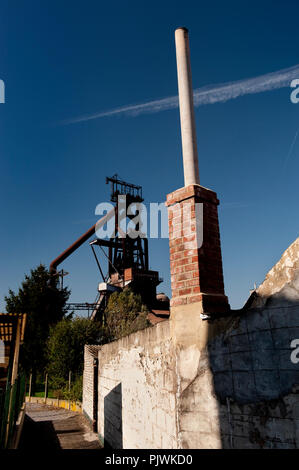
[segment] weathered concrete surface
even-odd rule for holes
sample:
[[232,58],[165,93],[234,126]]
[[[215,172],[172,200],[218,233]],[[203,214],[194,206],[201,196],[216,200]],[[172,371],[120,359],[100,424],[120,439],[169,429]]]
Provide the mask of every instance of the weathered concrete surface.
[[177,389],[175,355],[172,349],[172,343],[170,337],[169,322],[166,321],[128,336],[117,341],[103,346],[99,352],[98,411],[98,432],[104,439],[106,443],[115,448],[178,448],[176,420],[176,395]]
[[274,266],[267,274],[265,279],[263,283],[259,286],[256,292],[260,298],[266,299],[270,296],[278,292],[287,284],[292,282],[296,273],[296,269],[299,270],[299,236],[285,251],[278,262]]
[[37,449],[100,449],[101,445],[96,434],[91,432],[82,414],[41,404],[26,403],[26,413],[25,422],[19,448],[24,450]]
[[211,322],[203,321],[200,317],[200,307],[196,304],[172,306],[170,320],[102,347],[98,352],[99,368],[98,392],[99,432],[112,447],[137,448],[299,448],[299,364],[291,361],[291,341],[299,338],[299,270],[297,266],[298,251],[296,242],[275,268],[275,274],[266,277],[267,289],[260,289],[248,307],[234,315]]
[[181,316],[156,326],[104,346],[99,350],[98,411],[99,433],[109,445],[116,448],[299,448],[299,365],[291,362],[291,340],[299,337],[299,310],[297,306],[273,307],[269,307],[262,310],[253,309],[243,313],[241,317],[230,317],[213,323],[203,322],[196,311],[188,310],[188,322],[183,322]]

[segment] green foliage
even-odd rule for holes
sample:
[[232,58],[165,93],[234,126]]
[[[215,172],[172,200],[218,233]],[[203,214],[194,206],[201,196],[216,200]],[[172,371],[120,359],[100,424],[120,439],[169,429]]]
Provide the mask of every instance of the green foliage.
[[83,380],[83,375],[80,375],[75,378],[75,380],[71,382],[71,387],[70,391],[68,385],[64,387],[63,391],[62,389],[63,396],[66,400],[77,401],[83,402],[82,401]]
[[81,375],[83,371],[84,349],[84,344],[94,344],[98,342],[100,327],[99,323],[86,318],[77,317],[74,319],[64,319],[51,328],[50,332],[50,336],[47,343],[48,359],[48,364],[47,368],[51,382],[53,388],[63,388],[66,381],[70,370],[75,377]]
[[124,289],[121,293],[115,292],[110,296],[107,307],[105,311],[105,316],[106,340],[112,341],[132,333],[150,326],[150,323],[147,318],[147,308],[142,303],[141,296],[128,289]]
[[[147,308],[142,304],[141,297],[128,289],[111,295],[105,312],[103,324],[79,317],[72,319],[72,315],[67,315],[65,305],[71,293],[66,287],[62,290],[58,289],[49,271],[42,264],[32,271],[26,277],[17,293],[9,289],[9,294],[5,299],[7,312],[15,313],[19,312],[27,313],[27,318],[24,343],[21,349],[20,363],[26,372],[33,372],[33,384],[39,377],[42,382],[46,370],[49,378],[49,389],[53,390],[54,395],[62,398],[82,401],[82,379],[85,344],[103,344],[150,326],[147,316]],[[69,370],[72,374],[71,390],[68,383]]]
[[43,265],[39,265],[36,269],[31,270],[30,275],[26,275],[21,287],[16,294],[12,289],[5,298],[7,312],[14,313],[21,312],[27,314],[24,343],[21,349],[20,362],[26,372],[33,371],[33,373],[42,372],[46,364],[46,355],[45,346],[49,333],[49,328],[63,318],[66,314],[65,305],[71,292],[66,288],[62,290],[57,288],[53,279],[48,270]]

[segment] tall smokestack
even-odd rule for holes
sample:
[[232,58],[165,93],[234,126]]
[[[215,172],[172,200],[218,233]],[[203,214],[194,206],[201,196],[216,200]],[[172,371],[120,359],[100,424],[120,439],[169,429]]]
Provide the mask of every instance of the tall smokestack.
[[[220,237],[218,219],[218,207],[219,201],[215,192],[199,185],[199,179],[198,162],[192,88],[188,32],[187,28],[180,28],[175,31],[179,98],[185,186],[167,195],[166,204],[168,208],[169,220],[170,267],[172,292],[171,307],[171,316],[174,327],[174,333],[180,344],[195,344],[203,332],[208,333],[208,327],[204,328],[201,323],[200,314],[207,315],[221,315],[230,309],[228,301],[224,291]],[[201,217],[198,216],[198,203],[202,208]],[[186,206],[190,212],[184,213]]]
[[196,134],[193,99],[193,94],[191,73],[190,54],[188,32],[188,28],[178,28],[175,32],[176,55],[177,65],[179,100],[181,131],[185,187],[186,186],[196,184],[200,184],[199,177],[198,160]]

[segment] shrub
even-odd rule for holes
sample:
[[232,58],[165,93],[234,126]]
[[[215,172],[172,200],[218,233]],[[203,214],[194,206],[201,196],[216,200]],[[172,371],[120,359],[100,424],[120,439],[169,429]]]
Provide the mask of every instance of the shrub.
[[107,307],[105,311],[105,317],[106,339],[111,340],[109,341],[115,340],[132,333],[150,326],[151,325],[147,318],[147,308],[142,303],[140,295],[136,294],[131,289],[124,289],[121,293],[115,292],[110,296]]

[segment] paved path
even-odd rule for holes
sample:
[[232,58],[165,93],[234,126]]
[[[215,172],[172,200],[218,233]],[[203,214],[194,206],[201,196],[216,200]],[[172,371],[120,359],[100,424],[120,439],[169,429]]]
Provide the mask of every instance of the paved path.
[[26,403],[26,416],[20,444],[20,448],[26,450],[39,448],[40,449],[99,449],[102,447],[95,433],[91,432],[85,418],[82,414],[46,405],[34,403]]

